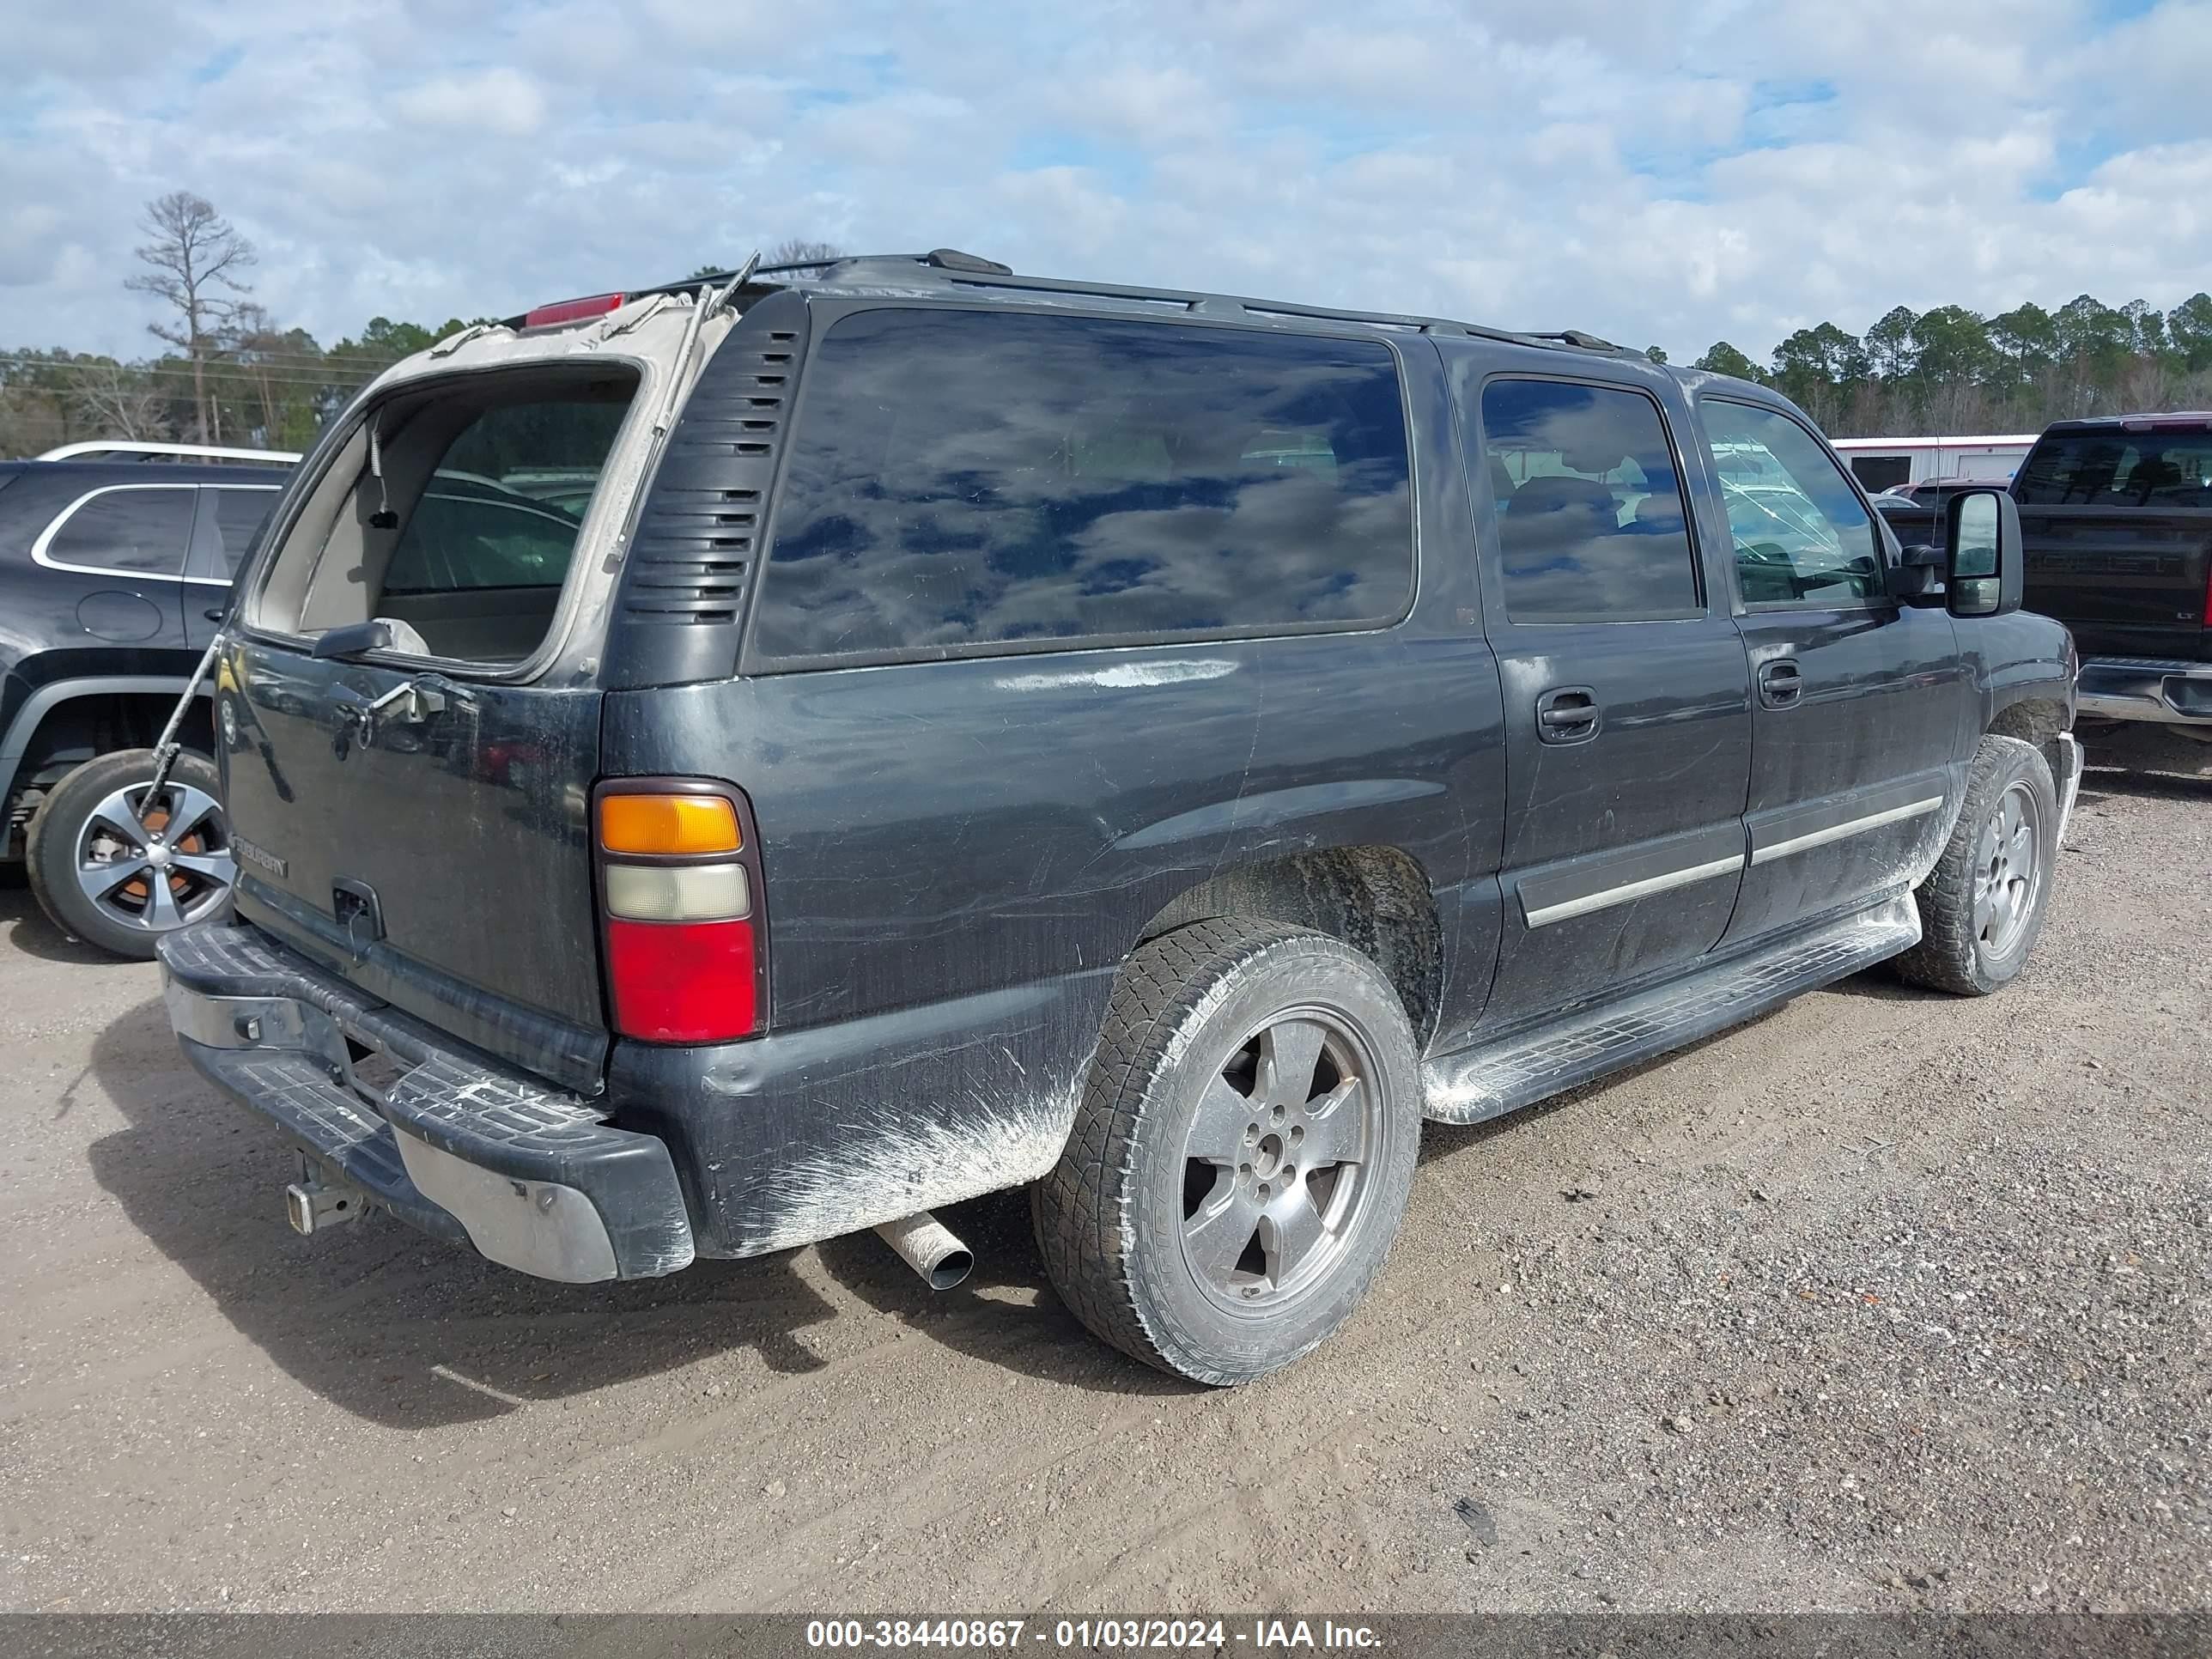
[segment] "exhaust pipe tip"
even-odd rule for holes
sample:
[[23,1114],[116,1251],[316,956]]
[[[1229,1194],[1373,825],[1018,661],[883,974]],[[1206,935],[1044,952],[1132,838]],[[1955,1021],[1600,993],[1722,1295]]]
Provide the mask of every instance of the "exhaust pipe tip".
[[957,1286],[967,1279],[975,1263],[972,1251],[927,1211],[878,1226],[874,1231],[933,1291],[943,1291]]
[[933,1291],[944,1291],[957,1287],[969,1275],[973,1266],[973,1255],[964,1246],[948,1252],[939,1259],[927,1274],[927,1281]]

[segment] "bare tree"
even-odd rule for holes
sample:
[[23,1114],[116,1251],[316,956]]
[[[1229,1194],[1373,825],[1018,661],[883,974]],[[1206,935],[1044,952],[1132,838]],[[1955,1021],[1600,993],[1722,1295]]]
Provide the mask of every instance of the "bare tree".
[[152,377],[141,368],[101,360],[87,363],[79,375],[75,397],[79,410],[102,434],[125,440],[149,440],[166,437],[167,399]]
[[252,291],[236,275],[258,262],[254,248],[204,198],[179,190],[149,203],[142,227],[153,240],[135,251],[149,271],[126,278],[125,288],[153,295],[173,309],[177,320],[148,325],[155,337],[186,351],[192,371],[198,441],[210,441],[210,409],[204,372],[211,345],[236,313],[238,302],[221,297],[218,289],[242,295]]
[[844,251],[830,242],[796,238],[786,238],[768,253],[762,263],[769,266],[792,265],[811,267],[799,274],[817,276],[823,266],[844,257]]

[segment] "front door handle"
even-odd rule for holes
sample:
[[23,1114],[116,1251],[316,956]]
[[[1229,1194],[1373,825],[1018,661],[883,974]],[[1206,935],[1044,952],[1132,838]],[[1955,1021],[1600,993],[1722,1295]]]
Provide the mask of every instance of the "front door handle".
[[1767,708],[1780,708],[1794,706],[1802,696],[1804,683],[1801,669],[1794,659],[1784,658],[1769,661],[1760,668],[1758,678],[1760,700]]
[[223,620],[227,613],[224,608],[211,606],[204,609],[203,615],[207,621],[219,623]]
[[1585,742],[1597,736],[1601,726],[1601,712],[1592,688],[1584,685],[1554,688],[1539,696],[1535,707],[1539,738],[1547,744],[1561,744]]

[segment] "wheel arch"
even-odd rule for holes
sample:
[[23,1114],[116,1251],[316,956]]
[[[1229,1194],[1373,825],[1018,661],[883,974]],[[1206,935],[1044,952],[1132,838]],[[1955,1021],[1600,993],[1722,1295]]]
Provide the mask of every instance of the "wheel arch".
[[[78,761],[117,750],[152,745],[190,681],[185,675],[92,676],[52,682],[32,690],[0,735],[0,805],[56,763],[75,756]],[[186,744],[212,753],[213,738],[210,693],[204,687],[182,731]]]
[[2030,695],[2009,702],[1994,712],[1984,736],[2011,737],[2028,743],[2040,751],[2057,776],[2063,770],[2057,738],[2072,727],[2071,712],[2063,699]]
[[1304,927],[1339,939],[1371,958],[1396,988],[1419,1047],[1432,1036],[1440,1001],[1445,960],[1441,926],[1431,879],[1419,860],[1396,846],[1380,844],[1324,848],[1235,866],[1196,882],[1158,909],[1144,926],[1131,950],[1174,929],[1210,918],[1260,918]]

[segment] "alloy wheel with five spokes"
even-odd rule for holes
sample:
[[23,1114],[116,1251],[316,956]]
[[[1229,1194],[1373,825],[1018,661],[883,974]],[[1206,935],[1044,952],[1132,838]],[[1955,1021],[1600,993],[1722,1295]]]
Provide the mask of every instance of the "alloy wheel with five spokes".
[[76,880],[85,896],[117,925],[155,933],[168,933],[212,914],[228,901],[237,872],[221,806],[210,793],[172,778],[157,794],[149,782],[117,788],[94,806],[77,832],[74,868]]

